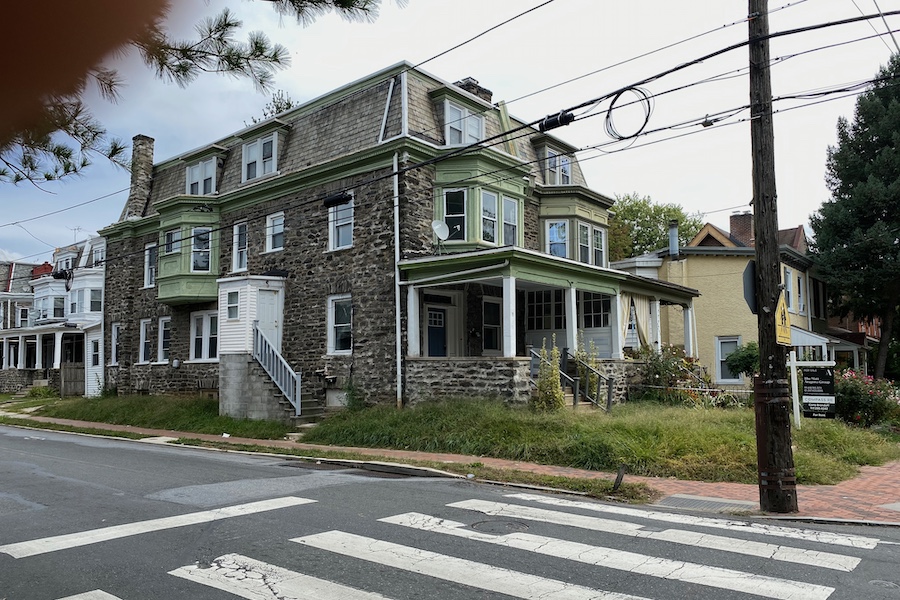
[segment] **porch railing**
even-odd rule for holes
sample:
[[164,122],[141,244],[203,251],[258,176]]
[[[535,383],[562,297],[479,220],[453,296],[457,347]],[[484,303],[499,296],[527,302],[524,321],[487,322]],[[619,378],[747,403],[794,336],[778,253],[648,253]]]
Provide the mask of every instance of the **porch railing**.
[[253,321],[253,356],[259,363],[277,386],[294,409],[296,417],[301,415],[301,374],[294,371],[266,336],[258,327],[258,321]]
[[[559,373],[561,386],[565,388],[567,386],[571,387],[573,394],[573,405],[577,405],[582,399],[605,411],[611,410],[614,393],[615,379],[601,373],[590,365],[569,353],[566,347],[561,353]],[[530,376],[533,384],[537,379],[541,363],[550,364],[548,360],[543,359],[539,351],[529,346],[530,368]],[[569,375],[569,367],[575,365],[576,375]],[[601,402],[601,395],[605,395],[604,401]]]

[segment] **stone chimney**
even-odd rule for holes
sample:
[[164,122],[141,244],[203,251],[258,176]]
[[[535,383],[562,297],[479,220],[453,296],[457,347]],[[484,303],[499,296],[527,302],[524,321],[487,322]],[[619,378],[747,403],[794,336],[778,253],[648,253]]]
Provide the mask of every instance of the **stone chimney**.
[[131,178],[129,195],[119,221],[135,217],[143,217],[145,208],[150,195],[152,179],[153,158],[154,138],[139,134],[133,137],[132,148]]
[[730,217],[730,236],[745,246],[752,247],[755,241],[753,223],[753,216],[751,212],[747,211],[741,213],[733,213]]
[[490,103],[492,99],[492,92],[484,87],[480,86],[478,81],[473,78],[469,77],[455,83],[456,86]]

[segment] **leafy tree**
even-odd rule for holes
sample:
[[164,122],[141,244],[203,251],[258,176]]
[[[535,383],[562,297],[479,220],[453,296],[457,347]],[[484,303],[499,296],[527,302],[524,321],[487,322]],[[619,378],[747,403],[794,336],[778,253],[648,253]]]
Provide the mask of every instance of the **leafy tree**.
[[[892,339],[900,300],[900,159],[900,87],[896,84],[900,75],[900,55],[894,55],[886,66],[882,68],[868,90],[857,98],[853,122],[841,117],[837,124],[838,144],[828,149],[826,180],[832,197],[810,218],[815,240],[811,249],[821,277],[827,284],[835,312],[844,315],[852,312],[856,318],[881,320],[883,341],[888,342]],[[884,376],[890,343],[879,345],[874,372],[876,379]]]
[[676,220],[679,224],[679,245],[685,245],[699,232],[703,225],[700,215],[688,215],[679,204],[654,204],[649,196],[641,197],[636,193],[617,195],[613,210],[616,214],[610,219],[609,236],[609,246],[610,260],[621,260],[654,251],[668,246],[668,237],[669,221]]
[[[165,23],[171,0],[93,0],[89,2],[36,3],[23,1],[4,6],[4,18],[0,30],[0,43],[7,57],[6,80],[12,82],[0,97],[0,182],[30,182],[37,184],[76,174],[91,163],[91,156],[100,155],[126,167],[125,147],[120,140],[109,138],[103,125],[94,117],[82,98],[91,85],[107,100],[116,101],[124,78],[116,71],[103,65],[106,59],[131,47],[138,50],[143,60],[159,79],[185,87],[205,71],[249,78],[259,90],[269,89],[275,71],[289,65],[290,54],[281,44],[272,44],[263,32],[250,32],[245,43],[235,38],[243,24],[227,8],[195,25],[197,38],[189,40],[174,39],[168,32]],[[266,0],[279,14],[295,18],[306,25],[325,12],[335,11],[347,20],[374,19],[381,0]],[[27,56],[20,55],[27,48]]]

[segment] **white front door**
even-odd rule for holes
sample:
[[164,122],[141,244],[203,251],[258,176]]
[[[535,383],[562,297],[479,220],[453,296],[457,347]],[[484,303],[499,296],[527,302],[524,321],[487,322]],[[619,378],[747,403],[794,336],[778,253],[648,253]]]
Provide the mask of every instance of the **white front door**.
[[258,289],[257,312],[258,328],[269,340],[277,351],[281,352],[281,314],[279,290]]

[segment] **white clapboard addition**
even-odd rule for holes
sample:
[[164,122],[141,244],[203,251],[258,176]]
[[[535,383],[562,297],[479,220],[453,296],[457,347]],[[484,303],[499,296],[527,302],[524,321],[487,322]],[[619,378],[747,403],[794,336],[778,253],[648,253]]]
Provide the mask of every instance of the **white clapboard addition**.
[[17,559],[104,542],[151,532],[176,528],[243,516],[307,504],[316,502],[309,499],[294,497],[285,497],[224,507],[211,510],[120,525],[4,545],[0,547],[0,553],[5,553]]

